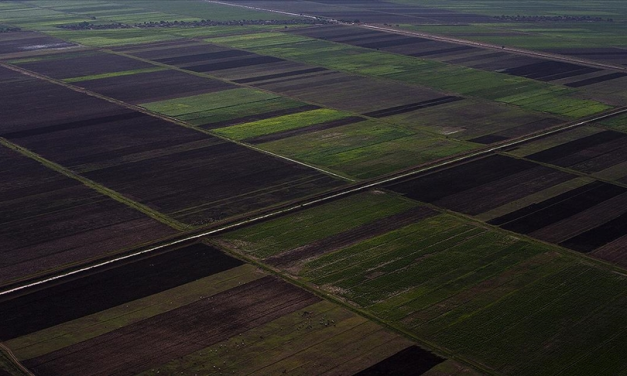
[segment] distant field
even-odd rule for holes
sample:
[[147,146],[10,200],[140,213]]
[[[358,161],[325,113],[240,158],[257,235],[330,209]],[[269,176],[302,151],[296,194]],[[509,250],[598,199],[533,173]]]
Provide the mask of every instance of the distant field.
[[[401,209],[395,214],[344,227],[344,232],[314,232],[320,228],[342,222],[342,218],[329,222],[333,210],[339,215],[351,212],[351,198],[340,201],[228,234],[219,240],[220,245],[242,252],[252,252],[272,264],[346,299],[391,324],[458,355],[462,355],[490,369],[504,373],[522,375],[553,374],[563,371],[569,374],[585,374],[593,369],[615,374],[625,370],[627,365],[619,356],[624,350],[625,334],[620,328],[627,302],[623,293],[627,280],[621,275],[548,246],[536,244],[447,215],[442,215],[425,208]],[[399,202],[397,197],[382,193],[369,193],[378,199]],[[608,342],[604,340],[611,333],[619,333]],[[296,234],[303,234],[306,240],[300,241]]]
[[[390,54],[322,40],[311,39],[298,42],[287,41],[282,44],[275,44],[272,38],[252,38],[241,41],[232,38],[210,38],[210,42],[248,49],[255,52],[347,72],[379,77],[383,77],[407,83],[419,84],[438,90],[463,94],[516,105],[526,109],[545,112],[577,118],[606,110],[609,106],[590,100],[576,99],[574,90],[542,83],[522,77],[513,77],[499,73],[489,72],[406,56]],[[520,93],[513,97],[512,92]],[[268,40],[264,45],[260,42]]]

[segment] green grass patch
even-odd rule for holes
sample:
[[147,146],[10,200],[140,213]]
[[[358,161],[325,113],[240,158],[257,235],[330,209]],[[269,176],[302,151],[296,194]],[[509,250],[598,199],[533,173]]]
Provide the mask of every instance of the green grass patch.
[[278,95],[271,94],[264,92],[246,88],[238,88],[212,93],[204,94],[193,96],[142,104],[142,107],[152,111],[175,117],[187,114],[196,113],[248,103],[268,100],[278,97]]
[[135,74],[154,72],[163,70],[168,69],[163,67],[156,67],[152,68],[145,68],[141,69],[124,71],[107,73],[78,77],[70,78],[62,80],[68,83],[72,83],[92,80],[108,78],[113,77],[134,75]]
[[414,202],[391,194],[379,192],[365,192],[292,214],[254,226],[245,228],[226,234],[222,237],[240,250],[260,258],[265,258],[351,229],[378,219],[402,212],[418,205]]
[[310,126],[350,116],[350,114],[344,112],[328,109],[317,109],[309,111],[294,114],[286,115],[228,127],[215,130],[215,132],[226,137],[237,140],[241,140],[278,132]]
[[616,116],[603,120],[602,120],[598,123],[614,130],[615,130],[623,132],[627,132],[627,114],[622,114],[617,116]]
[[[291,36],[280,43],[255,45],[255,41],[273,41],[273,35],[252,34],[243,39],[236,37],[217,38],[207,39],[211,42],[250,50],[261,54],[274,56],[356,74],[387,78],[405,83],[416,84],[446,92],[452,92],[516,105],[529,110],[546,112],[569,117],[578,118],[607,110],[611,107],[592,100],[576,98],[576,90],[520,77],[513,77],[502,73],[490,72],[418,58],[382,52],[299,36],[300,41],[288,42]],[[527,97],[536,97],[538,101],[527,101]],[[282,41],[279,36],[276,41]]]

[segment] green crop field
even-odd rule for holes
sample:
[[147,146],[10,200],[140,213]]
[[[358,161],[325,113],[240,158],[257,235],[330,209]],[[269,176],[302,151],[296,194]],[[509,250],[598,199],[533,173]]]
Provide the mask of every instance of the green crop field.
[[[557,374],[585,374],[594,368],[613,374],[626,368],[627,364],[619,355],[625,351],[626,332],[620,328],[625,319],[627,277],[605,266],[572,255],[557,248],[532,242],[445,214],[441,214],[331,251],[325,254],[306,258],[288,269],[304,280],[342,297],[389,323],[457,355],[466,357],[494,371],[519,375]],[[337,202],[229,234],[220,240],[221,245],[240,252],[249,252],[263,258],[321,240],[332,236],[334,232],[315,232],[310,228],[324,228],[332,206],[341,216],[355,197]],[[294,239],[299,230],[306,236],[303,241]],[[389,195],[379,193],[378,200]],[[390,203],[397,199],[389,196]]]
[[260,145],[263,149],[309,163],[334,170],[358,178],[369,178],[382,175],[400,169],[428,162],[463,152],[472,150],[476,145],[429,134],[395,127],[379,121],[368,121],[292,137]]
[[85,81],[101,79],[113,77],[124,76],[130,76],[136,74],[155,72],[167,69],[166,68],[160,67],[155,67],[153,68],[148,68],[133,70],[108,73],[86,76],[76,77],[72,78],[64,79],[65,82],[70,83],[81,82]]
[[623,132],[627,132],[627,115],[623,114],[618,116],[612,117],[611,118],[600,121],[599,124],[609,128],[615,130]]

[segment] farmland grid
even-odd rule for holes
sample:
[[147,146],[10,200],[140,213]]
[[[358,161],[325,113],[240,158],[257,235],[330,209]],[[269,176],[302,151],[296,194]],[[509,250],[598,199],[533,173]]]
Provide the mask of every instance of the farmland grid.
[[[181,40],[202,54],[166,57],[136,56],[134,49],[142,46],[98,47],[82,52],[79,47],[76,59],[118,58],[123,67],[112,71],[104,64],[77,77],[60,77],[40,70],[48,67],[44,59],[64,59],[72,54],[0,62],[0,67],[90,97],[102,100],[136,114],[177,126],[189,133],[211,137],[219,141],[205,141],[206,146],[215,142],[214,154],[236,146],[326,176],[325,179],[337,182],[308,195],[288,196],[290,198],[230,215],[221,214],[216,223],[207,224],[198,218],[213,202],[190,208],[172,206],[169,211],[122,190],[124,184],[111,186],[97,171],[98,158],[77,156],[67,160],[44,147],[38,134],[79,127],[79,121],[25,130],[10,123],[0,145],[26,160],[42,163],[42,167],[177,231],[176,234],[98,256],[47,269],[0,285],[0,302],[12,301],[12,296],[46,291],[161,255],[177,256],[177,249],[189,244],[213,247],[237,264],[235,274],[255,268],[253,280],[231,289],[227,282],[214,298],[228,303],[224,311],[209,312],[214,294],[206,302],[195,297],[191,282],[167,292],[156,292],[169,300],[175,290],[183,292],[182,300],[170,307],[151,307],[128,317],[131,320],[118,329],[106,323],[99,334],[85,333],[83,340],[71,339],[69,332],[47,344],[46,334],[55,336],[56,327],[21,334],[3,352],[27,374],[22,362],[38,372],[95,373],[93,362],[103,361],[98,354],[116,354],[121,345],[137,356],[130,360],[120,356],[115,362],[102,363],[111,372],[126,370],[147,371],[145,375],[166,372],[209,372],[202,364],[203,358],[220,363],[225,356],[235,371],[245,365],[221,349],[241,346],[232,325],[246,327],[246,345],[254,352],[265,347],[265,337],[278,335],[290,342],[292,337],[303,341],[305,337],[280,331],[294,322],[305,322],[306,309],[313,307],[322,324],[326,319],[322,312],[349,312],[369,324],[356,326],[339,335],[332,331],[310,334],[322,342],[295,342],[298,352],[287,355],[277,341],[276,358],[254,372],[354,372],[357,364],[375,372],[410,350],[408,339],[437,354],[438,370],[455,364],[489,374],[518,372],[531,375],[536,364],[547,364],[547,352],[535,354],[528,364],[519,364],[514,356],[525,338],[532,344],[545,344],[549,352],[567,362],[550,366],[548,372],[573,372],[594,369],[611,371],[611,364],[603,364],[595,355],[615,356],[625,337],[624,329],[617,332],[593,349],[585,350],[585,357],[577,360],[567,358],[580,351],[585,339],[612,330],[621,314],[614,311],[627,301],[609,287],[619,287],[627,267],[627,256],[619,252],[627,237],[620,228],[627,222],[627,213],[620,214],[627,178],[618,171],[627,164],[621,156],[623,134],[611,130],[612,121],[627,114],[626,95],[600,111],[593,102],[576,101],[606,93],[594,84],[616,79],[615,91],[625,74],[607,72],[627,70],[623,65],[516,47],[504,47],[485,42],[371,25],[351,26],[390,34],[346,35],[331,43],[376,49],[388,45],[404,46],[418,37],[462,46],[434,52],[460,56],[461,67],[466,55],[473,59],[476,47],[531,58],[544,58],[561,64],[559,67],[548,68],[547,80],[556,79],[556,87],[593,87],[590,91],[576,91],[582,96],[571,101],[567,98],[554,115],[538,121],[535,127],[520,121],[515,128],[495,132],[489,125],[450,139],[476,146],[425,160],[407,158],[412,162],[404,165],[389,165],[369,175],[305,154],[290,154],[290,142],[306,142],[308,135],[351,129],[351,124],[376,131],[389,124],[390,129],[407,129],[413,111],[441,103],[456,109],[468,104],[470,96],[417,96],[412,102],[390,102],[368,112],[349,107],[335,108],[314,93],[335,80],[350,92],[352,75],[380,83],[403,81],[403,74],[389,74],[372,66],[354,71],[335,70],[326,64],[278,55],[283,42],[297,44],[308,27],[286,31],[255,33],[243,37],[241,46],[218,34],[217,44],[212,44],[213,35],[196,34],[192,29]],[[253,239],[264,240],[264,232],[254,235],[255,230],[300,217],[306,224],[310,214],[335,202],[342,204],[361,194],[404,203],[347,223],[342,231],[332,225],[330,236],[258,252],[248,249],[256,244],[239,234],[253,234]],[[458,167],[480,165],[481,161],[500,159],[521,169],[491,176],[489,171],[457,192],[444,190],[421,198],[420,188],[413,192],[416,182],[444,176]],[[150,81],[150,77],[190,76],[209,80],[197,89],[172,96],[136,94],[136,99],[118,98],[115,87],[126,75]],[[242,102],[241,114],[251,109],[249,117],[233,118],[233,111],[216,112],[220,121],[206,124],[210,110],[201,106],[193,112],[168,113],[186,99],[197,105],[212,94],[229,101],[230,95],[255,93],[268,102]],[[233,308],[237,321],[220,327],[209,337],[186,324],[163,326],[168,319],[201,315],[218,323]],[[542,317],[564,319],[578,308],[593,313],[575,323],[572,329],[561,328],[548,343],[535,331],[535,325],[553,330]],[[514,292],[541,291],[540,297],[522,294],[504,297],[514,308],[505,308],[499,303],[482,311],[488,319],[482,321],[471,309],[517,285],[525,287]],[[217,7],[233,7],[253,14],[257,11],[316,18],[307,12],[305,15],[221,1],[201,0]],[[342,364],[324,364],[309,360],[330,350],[335,358],[359,348],[360,354]],[[157,353],[143,349],[142,337],[159,340],[166,349],[166,364],[160,365]],[[58,12],[69,19],[84,17],[81,11],[66,11],[67,6],[49,7],[37,2],[27,5],[47,13]],[[519,320],[507,321],[522,314],[515,306],[526,302],[535,308],[539,303],[539,312]],[[540,103],[552,97],[552,89],[519,103],[531,103],[533,109],[547,108]],[[58,317],[60,333],[73,325],[88,325],[89,320]],[[450,259],[466,261],[432,280],[429,273],[437,272]],[[581,194],[583,201],[569,212],[558,212],[571,196]],[[586,320],[597,314],[608,316],[608,325],[586,327]],[[448,141],[441,131],[427,126],[415,133]],[[500,320],[508,326],[503,329],[512,339],[511,343],[499,337],[493,324]],[[147,18],[168,15],[167,6],[155,13],[148,5],[136,8],[146,12]],[[571,355],[558,346],[565,336],[582,333],[563,349],[572,349]],[[508,74],[523,75],[537,66],[528,62]],[[246,304],[252,303],[252,320],[238,316]],[[293,88],[304,83],[315,89],[300,96]],[[511,352],[490,352],[488,345],[492,340]],[[481,337],[486,342],[474,349],[467,347],[468,340]],[[487,288],[477,302],[468,300],[475,289]],[[399,239],[415,243],[418,249],[397,247]],[[371,333],[381,333],[385,340],[376,344],[368,339]],[[292,295],[293,302],[277,305],[277,296]],[[198,341],[181,341],[181,333],[188,330]],[[257,114],[255,106],[271,105],[274,111]],[[220,281],[229,271],[220,271],[206,281]],[[572,110],[575,103],[590,104],[590,109]],[[251,297],[243,293],[244,302],[237,302],[240,291],[255,291]],[[278,49],[264,39],[276,34]],[[518,282],[507,278],[528,269]],[[605,297],[612,297],[591,311],[594,302]],[[166,154],[185,150],[187,145],[173,147]],[[526,178],[516,193],[511,184]],[[542,215],[542,223],[530,225],[528,221]],[[567,219],[574,218],[583,222],[567,225]],[[431,51],[414,55],[430,59]],[[373,353],[389,344],[390,347],[376,356]],[[490,199],[473,199],[473,195],[490,196]],[[521,334],[534,325],[528,338]],[[217,55],[217,62],[202,59]],[[272,238],[265,246],[289,233]],[[398,48],[385,52],[397,56]],[[571,71],[561,77],[560,68]],[[251,361],[255,353],[243,353]],[[286,119],[285,124],[276,124],[276,119]],[[199,148],[200,140],[188,143]],[[174,327],[165,339],[161,334]],[[598,104],[612,98],[613,91]],[[472,103],[492,102],[484,98]],[[614,362],[615,370],[625,362]],[[413,80],[411,86],[424,88]],[[31,340],[35,347],[24,347]],[[110,95],[106,85],[112,82]],[[491,193],[498,188],[501,196]],[[131,322],[147,315],[141,322]],[[93,120],[106,122],[108,117]],[[364,67],[372,63],[365,58]],[[115,160],[104,162],[115,166]]]

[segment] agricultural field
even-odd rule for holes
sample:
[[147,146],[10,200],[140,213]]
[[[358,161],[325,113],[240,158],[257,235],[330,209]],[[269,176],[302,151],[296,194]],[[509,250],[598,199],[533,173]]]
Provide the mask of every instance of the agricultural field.
[[[279,45],[273,39],[253,38],[249,36],[244,41],[237,37],[218,37],[207,39],[212,43],[241,48],[271,56],[361,75],[384,78],[395,81],[425,86],[439,91],[452,92],[467,96],[480,98],[518,106],[524,109],[549,113],[574,118],[585,117],[608,109],[612,106],[592,100],[579,98],[580,94],[577,90],[532,79],[523,76],[511,75],[440,62],[419,57],[407,56],[379,51],[377,46],[393,42],[389,41],[377,42],[370,46],[362,47],[352,46],[342,42],[334,42],[312,37],[295,42],[290,39]],[[325,30],[329,28],[341,36],[350,33],[350,28],[327,26],[312,30]],[[402,41],[413,39],[401,35],[389,34],[391,38]],[[310,28],[299,29],[298,34],[309,33]],[[419,47],[422,43],[420,38],[415,38]]]
[[269,151],[357,178],[364,179],[383,175],[409,167],[439,160],[449,156],[470,151],[477,147],[475,145],[434,136],[428,133],[397,128],[378,121],[371,120],[354,122],[350,124],[329,127],[323,126],[322,131],[313,126],[310,133],[306,127],[303,132],[284,134],[278,133],[279,138],[266,138],[257,146]]
[[627,182],[627,172],[623,171],[627,161],[625,156],[626,134],[619,131],[611,130],[614,128],[621,129],[622,120],[620,116],[606,119],[599,124],[607,124],[608,129],[590,126],[578,128],[557,134],[524,144],[507,152],[511,154],[545,164],[548,164],[590,175],[596,178],[622,183]]
[[627,7],[608,1],[506,2],[502,0],[323,0],[301,1],[255,0],[84,0],[0,0],[0,225],[0,375],[162,375],[425,375],[429,376],[520,375],[627,375],[627,171],[627,54],[624,48]]
[[[235,373],[292,374],[376,374],[377,367],[388,366],[391,371],[421,374],[433,368],[452,366],[451,362],[418,347],[410,341],[348,310],[267,274],[202,243],[196,243],[176,250],[132,261],[112,269],[82,276],[76,280],[58,284],[47,289],[2,299],[0,307],[4,320],[0,328],[0,337],[25,366],[37,374],[87,375],[122,372],[138,374],[231,374]],[[49,315],[44,316],[24,308],[25,304],[45,307]],[[146,351],[146,343],[150,343],[151,351]]]
[[[545,166],[531,161],[543,158],[533,156],[551,155],[548,152],[540,152],[523,160],[500,155],[494,155],[420,177],[391,185],[390,189],[413,199],[480,218],[495,226],[594,256],[626,267],[625,240],[627,236],[623,222],[627,212],[627,188]],[[604,136],[604,132],[596,134],[597,139]]]
[[[584,260],[560,249],[512,236],[495,229],[426,207],[406,198],[380,191],[370,191],[224,235],[214,241],[221,246],[259,259],[310,284],[337,295],[390,324],[434,344],[443,351],[471,360],[488,372],[522,375],[555,374],[590,374],[591,369],[606,374],[621,374],[627,366],[620,354],[624,351],[625,287],[627,281],[624,276],[603,265]],[[374,206],[372,211],[363,210],[369,205]]]
[[0,173],[2,177],[0,206],[2,229],[0,233],[0,244],[2,259],[0,266],[0,285],[4,285],[79,262],[83,262],[144,244],[177,233],[174,229],[86,186],[75,180],[46,168],[34,161],[4,146],[0,146]]

